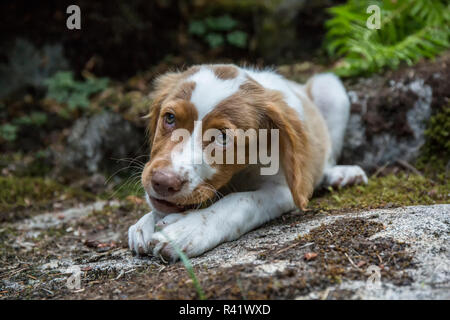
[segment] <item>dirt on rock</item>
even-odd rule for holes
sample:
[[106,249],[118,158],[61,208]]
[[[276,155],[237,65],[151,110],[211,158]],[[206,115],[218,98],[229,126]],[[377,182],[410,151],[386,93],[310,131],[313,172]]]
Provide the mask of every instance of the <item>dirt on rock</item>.
[[[442,290],[450,283],[449,242],[450,209],[448,205],[424,206],[330,215],[322,213],[308,213],[292,212],[249,233],[237,240],[223,244],[199,257],[191,259],[195,277],[190,276],[183,262],[168,264],[155,257],[135,257],[127,248],[127,228],[145,213],[145,207],[128,203],[102,202],[72,210],[43,214],[24,220],[3,225],[0,231],[1,249],[0,268],[0,299],[7,299],[264,299],[338,299],[383,298],[395,291],[399,298],[422,294],[426,297],[448,297],[448,290]],[[378,271],[382,285],[381,289],[367,289],[367,282],[372,270]],[[68,288],[68,282],[75,267],[80,268],[80,288]],[[437,279],[429,281],[428,273],[440,267]],[[436,234],[428,239],[429,232]]]

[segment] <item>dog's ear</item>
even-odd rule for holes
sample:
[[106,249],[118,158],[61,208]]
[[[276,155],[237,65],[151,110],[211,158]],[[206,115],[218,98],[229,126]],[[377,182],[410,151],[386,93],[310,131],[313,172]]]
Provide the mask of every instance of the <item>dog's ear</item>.
[[149,113],[144,117],[149,119],[148,129],[150,145],[150,150],[155,136],[156,128],[162,104],[168,96],[178,83],[181,77],[181,73],[173,72],[169,72],[157,77],[154,81],[154,89],[150,95],[150,99],[152,100]]
[[281,164],[284,171],[286,180],[289,187],[295,204],[298,207],[305,210],[308,203],[309,198],[312,194],[314,188],[313,181],[312,166],[311,162],[309,141],[303,125],[296,112],[278,99],[277,100],[281,102],[269,103],[265,108],[265,117],[269,122],[269,126],[276,129],[279,129],[280,153]]

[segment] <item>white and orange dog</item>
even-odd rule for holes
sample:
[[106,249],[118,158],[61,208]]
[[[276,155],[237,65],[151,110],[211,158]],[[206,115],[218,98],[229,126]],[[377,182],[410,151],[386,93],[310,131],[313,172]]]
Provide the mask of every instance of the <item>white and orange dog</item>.
[[[151,148],[150,160],[142,172],[142,182],[152,211],[144,216],[128,230],[129,248],[140,255],[151,254],[173,260],[179,258],[174,246],[190,257],[199,255],[224,242],[233,240],[268,221],[297,208],[305,209],[314,189],[320,185],[343,186],[356,183],[367,183],[367,177],[359,166],[338,166],[336,161],[340,153],[349,116],[349,102],[345,89],[337,77],[330,73],[314,76],[304,86],[288,80],[272,71],[261,71],[229,65],[203,65],[192,67],[183,72],[167,73],[156,79],[152,105],[149,115],[149,128]],[[275,174],[261,174],[262,163],[238,162],[215,163],[210,161],[199,161],[221,152],[225,153],[238,149],[237,142],[238,137],[231,134],[233,129],[254,130],[258,134],[244,138],[245,159],[249,161],[250,143],[261,140],[260,129],[277,130],[280,148],[274,148],[273,139],[267,144],[272,153],[279,152],[280,168]],[[189,136],[181,141],[173,134],[182,128]],[[204,133],[210,129],[219,134],[209,136],[205,143]],[[208,146],[212,144],[216,147],[212,153]]]

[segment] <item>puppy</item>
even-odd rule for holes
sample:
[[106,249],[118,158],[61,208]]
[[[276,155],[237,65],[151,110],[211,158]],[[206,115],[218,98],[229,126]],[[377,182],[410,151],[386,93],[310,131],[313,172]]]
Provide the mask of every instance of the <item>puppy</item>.
[[[201,65],[192,67],[183,72],[167,73],[156,79],[152,106],[148,116],[151,150],[150,158],[142,173],[142,182],[151,211],[128,229],[129,248],[140,255],[151,254],[173,261],[179,257],[178,250],[190,257],[199,255],[224,242],[233,240],[268,221],[297,208],[305,209],[314,189],[321,184],[341,187],[357,183],[367,183],[367,178],[361,167],[335,165],[342,148],[345,130],[349,115],[349,102],[345,89],[337,77],[329,73],[314,76],[304,86],[286,79],[272,71],[261,71],[229,65]],[[269,153],[274,163],[266,162]],[[220,158],[229,161],[211,161]]]

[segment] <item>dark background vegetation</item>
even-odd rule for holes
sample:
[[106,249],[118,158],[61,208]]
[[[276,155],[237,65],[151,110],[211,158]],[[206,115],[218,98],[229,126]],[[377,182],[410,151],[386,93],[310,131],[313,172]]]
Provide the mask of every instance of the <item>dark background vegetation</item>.
[[[6,154],[31,154],[34,159],[43,159],[39,167],[55,166],[65,170],[58,170],[58,179],[69,176],[63,154],[74,124],[81,116],[89,117],[107,110],[112,110],[131,123],[137,133],[133,139],[138,141],[123,152],[117,152],[109,146],[97,146],[103,154],[99,169],[111,173],[124,165],[111,159],[138,156],[146,153],[145,124],[140,118],[148,110],[149,102],[145,99],[154,76],[170,69],[181,69],[193,64],[219,62],[268,66],[272,66],[306,60],[327,61],[322,45],[325,32],[324,21],[329,16],[325,9],[342,2],[327,0],[313,1],[173,1],[168,0],[148,1],[136,0],[132,1],[48,1],[40,2],[18,1],[1,1],[0,10],[4,13],[0,31],[0,150]],[[66,25],[66,7],[76,3],[81,9],[81,30],[67,30]],[[86,160],[82,157],[68,166],[72,169],[84,169]],[[105,99],[95,100],[100,91]],[[124,123],[113,117],[112,123]],[[129,151],[137,145],[136,152]]]
[[[20,1],[2,2],[1,9],[4,13],[2,25],[2,46],[11,46],[17,38],[26,38],[39,48],[49,43],[61,44],[73,70],[79,72],[85,69],[88,62],[95,60],[87,67],[96,75],[124,79],[163,61],[179,65],[199,63],[206,61],[226,61],[255,63],[261,65],[273,65],[315,57],[321,46],[325,31],[324,22],[328,15],[324,9],[344,1],[321,0],[317,1],[288,1],[282,6],[277,6],[277,1],[182,1],[165,0],[147,1],[142,0],[128,1],[77,1],[82,13],[82,28],[78,31],[71,31],[64,27],[68,16],[64,10],[74,1],[54,1],[36,2]],[[197,36],[190,28],[194,23],[211,17],[231,17],[237,25],[230,27],[217,24],[207,33],[225,35],[229,31],[240,30],[246,35],[247,40],[242,46],[230,44],[216,47],[202,36]],[[6,59],[3,53],[2,60]]]

